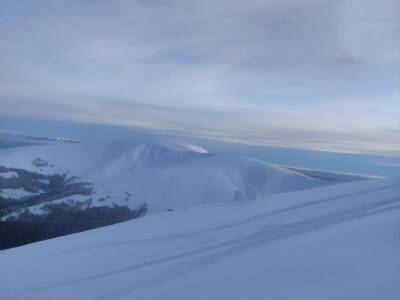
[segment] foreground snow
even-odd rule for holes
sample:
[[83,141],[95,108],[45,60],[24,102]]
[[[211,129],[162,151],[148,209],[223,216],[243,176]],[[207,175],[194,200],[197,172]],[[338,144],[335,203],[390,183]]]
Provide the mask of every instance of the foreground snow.
[[161,298],[265,298],[380,298],[400,298],[400,181],[395,179],[346,183],[313,189],[269,196],[250,202],[221,203],[155,214],[140,219],[8,250],[0,252],[1,279],[0,289],[3,299],[127,299],[152,297]]

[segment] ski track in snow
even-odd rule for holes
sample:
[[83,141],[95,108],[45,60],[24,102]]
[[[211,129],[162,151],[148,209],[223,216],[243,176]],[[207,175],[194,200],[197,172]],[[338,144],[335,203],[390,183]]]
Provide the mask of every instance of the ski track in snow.
[[[103,295],[103,298],[111,298],[134,292],[137,288],[171,279],[197,270],[211,264],[231,257],[252,249],[295,236],[304,234],[337,224],[352,221],[369,216],[400,209],[400,196],[371,201],[368,199],[373,196],[382,197],[382,192],[387,191],[392,195],[400,186],[396,184],[368,190],[323,199],[257,215],[241,221],[200,231],[141,240],[126,240],[110,244],[101,244],[91,247],[58,253],[59,256],[81,251],[95,250],[119,244],[129,246],[138,243],[184,238],[194,239],[199,235],[245,225],[249,223],[256,223],[256,229],[247,234],[198,247],[158,258],[143,261],[121,268],[106,272],[99,273],[30,290],[28,294],[45,292],[53,289],[76,285],[86,284],[85,282],[103,279],[152,267],[167,268],[162,272],[146,282],[131,283],[128,289],[123,289],[119,291]],[[339,202],[341,208],[334,207],[333,211],[324,213],[310,211],[305,219],[302,213],[306,207],[308,211],[316,206],[325,211],[330,209],[324,205],[332,202]],[[345,209],[349,204],[349,200],[358,203],[350,208]],[[292,218],[289,222],[282,222],[286,217]]]
[[355,196],[377,192],[385,190],[389,190],[400,186],[398,185],[390,185],[386,186],[372,189],[333,197],[328,197],[324,199],[313,201],[308,202],[304,204],[297,205],[271,212],[264,213],[253,216],[244,220],[208,229],[201,230],[188,233],[177,234],[145,239],[137,240],[129,240],[118,242],[109,243],[96,245],[91,247],[81,248],[58,253],[57,255],[72,253],[96,249],[108,247],[112,247],[116,245],[120,245],[134,243],[140,243],[153,241],[166,240],[191,237],[195,235],[203,234],[226,229],[232,229],[233,227],[242,225],[247,223],[254,222],[267,217],[304,208],[315,205],[318,205],[332,201],[339,200],[346,198],[350,198]]

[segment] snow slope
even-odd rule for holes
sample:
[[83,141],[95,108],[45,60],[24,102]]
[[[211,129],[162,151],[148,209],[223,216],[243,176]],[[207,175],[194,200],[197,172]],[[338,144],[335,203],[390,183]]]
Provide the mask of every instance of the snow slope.
[[[68,173],[95,184],[97,198],[114,198],[112,194],[122,195],[126,193],[132,194],[135,200],[134,205],[138,203],[147,203],[150,212],[155,212],[173,209],[186,208],[196,205],[237,200],[252,200],[259,196],[298,190],[326,185],[331,182],[313,178],[295,171],[285,169],[248,158],[233,156],[215,155],[200,147],[176,142],[157,141],[145,143],[121,142],[98,144],[64,144],[33,146],[10,149],[0,151],[0,165],[7,167],[21,168],[31,171],[48,174],[57,173]],[[38,167],[32,164],[37,157],[48,162],[48,166]],[[116,201],[123,201],[125,197],[121,196]]]
[[28,245],[0,252],[1,275],[0,289],[3,299],[143,299],[148,297],[180,299],[203,298],[260,298],[267,299],[288,298],[295,299],[304,298],[325,299],[339,298],[352,299],[357,298],[400,299],[400,183],[399,178],[346,183],[283,194],[270,195],[257,201],[220,203],[156,214],[132,221]]
[[332,182],[333,183],[348,182],[366,180],[377,179],[381,179],[385,177],[383,177],[357,174],[338,172],[327,171],[311,169],[302,169],[290,167],[286,167],[287,169],[295,171],[301,173],[310,177],[319,179]]

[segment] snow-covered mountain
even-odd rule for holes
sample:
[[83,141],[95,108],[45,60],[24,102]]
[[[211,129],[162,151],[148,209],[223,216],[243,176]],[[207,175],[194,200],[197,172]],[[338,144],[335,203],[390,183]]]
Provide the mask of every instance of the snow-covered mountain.
[[[33,145],[21,144],[4,147],[0,152],[0,247],[4,249],[49,238],[53,239],[6,250],[0,251],[1,280],[0,284],[1,296],[7,299],[125,299],[154,297],[159,298],[288,298],[395,298],[400,296],[399,237],[400,179],[384,179],[275,166],[251,158],[213,153],[199,146],[169,141],[124,141],[108,143],[72,143],[47,140]],[[89,230],[62,237],[59,236]]]
[[259,196],[292,191],[321,186],[330,182],[314,178],[295,171],[270,165],[263,162],[248,158],[232,156],[215,155],[198,146],[174,142],[157,141],[144,143],[119,142],[99,144],[61,144],[21,147],[0,151],[0,166],[19,169],[48,176],[56,174],[65,174],[93,184],[93,193],[86,196],[91,198],[94,204],[126,204],[124,195],[129,194],[135,199],[127,204],[133,208],[140,204],[146,203],[150,212],[186,208],[196,205],[237,200],[252,200]]
[[126,141],[102,143],[66,143],[47,139],[45,144],[13,147],[0,150],[0,236],[0,249],[18,246],[28,243],[112,224],[140,217],[146,214],[167,211],[187,209],[194,206],[217,203],[250,201],[270,195],[318,187],[339,182],[341,178],[360,181],[361,177],[328,174],[279,167],[246,157],[210,153],[202,147],[179,142],[163,141]]
[[155,214],[139,219],[0,252],[1,279],[0,284],[1,295],[5,299],[129,299],[157,298],[162,299],[190,299],[194,298],[211,299],[255,298],[270,299],[353,299],[357,298],[386,299],[398,299],[400,295],[400,241],[399,237],[400,219],[400,182],[397,178],[345,183],[289,193],[270,195],[251,201],[210,204],[185,210]]

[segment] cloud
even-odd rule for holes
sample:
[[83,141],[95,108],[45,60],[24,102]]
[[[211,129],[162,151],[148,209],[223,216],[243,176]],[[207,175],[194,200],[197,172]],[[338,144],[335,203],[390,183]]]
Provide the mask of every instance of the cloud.
[[387,0],[383,2],[375,1],[352,0],[343,2],[339,8],[339,40],[343,46],[354,59],[361,60],[373,63],[400,63],[400,50],[399,46],[400,36],[400,20],[398,16],[400,15],[400,2],[396,0]]
[[[274,1],[181,1],[177,0],[157,1],[9,1],[0,3],[0,101],[2,114],[142,127],[251,143],[265,143],[313,148],[346,149],[353,151],[391,151],[397,147],[395,135],[386,131],[399,128],[399,69],[397,1],[372,2],[367,4],[363,1],[320,1],[316,0]],[[368,132],[379,134],[379,143],[374,143],[375,137]]]

